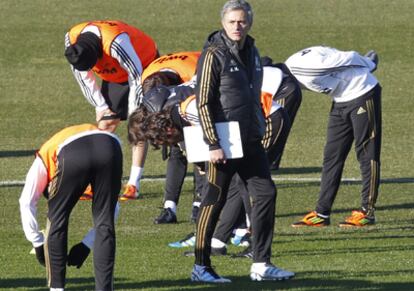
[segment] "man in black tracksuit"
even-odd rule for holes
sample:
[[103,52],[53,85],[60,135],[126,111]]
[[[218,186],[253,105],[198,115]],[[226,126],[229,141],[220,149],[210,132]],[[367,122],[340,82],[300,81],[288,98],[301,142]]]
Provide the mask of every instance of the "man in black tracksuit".
[[[296,108],[295,113],[300,104],[302,96],[300,88],[294,77],[285,73],[280,68],[280,64],[263,66],[263,81],[261,97],[262,107],[266,117],[266,132],[262,140],[269,162],[278,168],[289,133],[291,125],[289,112],[279,105],[279,100],[285,100],[284,104],[291,104],[290,108]],[[185,84],[174,87],[168,87],[160,86],[149,91],[144,95],[143,102],[144,106],[149,113],[144,123],[152,124],[151,128],[146,126],[143,135],[149,135],[148,141],[152,144],[159,145],[161,133],[167,131],[165,125],[168,119],[182,134],[184,126],[199,125],[199,119],[194,97],[194,91],[192,85]],[[213,254],[224,254],[226,250],[225,243],[229,240],[234,228],[241,223],[246,224],[246,214],[250,217],[250,199],[245,186],[238,175],[234,175],[230,184],[226,202],[221,214],[211,245]],[[183,182],[185,174],[175,170],[171,173],[180,178],[179,182]],[[181,151],[185,151],[185,146],[180,139],[179,145],[174,146]],[[201,190],[204,183],[204,176],[201,181],[195,183]],[[187,236],[183,241],[185,246],[188,238],[192,241],[196,239]],[[131,118],[135,120],[138,112],[134,112]]]
[[[208,167],[208,183],[204,192],[197,223],[195,254],[195,265],[193,269],[191,280],[196,281],[222,283],[231,281],[218,275],[212,270],[210,258],[211,246],[211,239],[221,211],[225,203],[229,184],[234,174],[238,173],[242,180],[246,183],[253,202],[251,217],[253,233],[252,242],[254,252],[253,263],[250,274],[252,280],[263,280],[286,279],[293,277],[294,273],[277,268],[270,263],[275,211],[276,189],[271,177],[267,158],[261,142],[265,129],[265,121],[260,102],[260,98],[263,73],[259,55],[252,38],[247,35],[252,23],[252,11],[248,2],[231,0],[224,5],[222,12],[222,20],[223,30],[212,33],[209,37],[201,54],[197,69],[197,77],[196,98],[199,115],[205,139],[210,148],[210,161]],[[237,121],[239,124],[244,155],[241,159],[227,160],[220,146],[219,140],[215,127],[216,122]]]
[[[270,59],[270,63],[264,63],[262,60],[263,67],[262,106],[265,112],[266,120],[266,132],[262,142],[266,152],[269,163],[277,170],[280,164],[286,142],[290,132],[291,124],[295,117],[302,99],[302,93],[299,84],[282,63],[273,65]],[[219,222],[214,233],[212,242],[213,254],[222,254],[226,253],[226,244],[229,240],[235,227],[246,224],[246,214],[249,223],[250,219],[251,206],[248,192],[244,184],[238,176],[234,176],[228,191],[227,201],[222,211]],[[247,256],[250,249],[250,246],[247,251],[243,251],[240,255]],[[277,73],[282,75],[280,83],[275,80],[278,80]],[[268,104],[271,99],[272,105],[267,107],[263,104]],[[285,107],[280,107],[280,100]]]

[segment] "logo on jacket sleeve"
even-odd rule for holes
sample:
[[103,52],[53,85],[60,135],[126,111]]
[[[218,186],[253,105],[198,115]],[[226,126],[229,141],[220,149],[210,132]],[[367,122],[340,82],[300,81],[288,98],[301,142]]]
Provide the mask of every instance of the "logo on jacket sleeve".
[[115,74],[117,73],[117,69],[114,67],[112,68],[105,68],[101,70],[92,70],[96,73],[100,75],[109,74]]
[[262,69],[261,62],[258,56],[256,56],[255,59],[255,63],[256,71],[261,71]]
[[229,71],[232,72],[238,72],[239,70],[239,69],[236,62],[232,59],[230,61],[229,67]]
[[363,107],[359,107],[358,112],[357,110],[357,115],[365,113],[366,111]]

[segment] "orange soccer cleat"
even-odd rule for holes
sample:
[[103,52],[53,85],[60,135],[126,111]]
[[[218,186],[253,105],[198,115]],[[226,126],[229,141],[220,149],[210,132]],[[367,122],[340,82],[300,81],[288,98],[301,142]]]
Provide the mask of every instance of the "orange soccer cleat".
[[138,190],[135,185],[127,184],[124,189],[124,191],[122,195],[119,198],[120,201],[136,200],[138,198],[139,194]]
[[375,217],[368,217],[363,211],[359,210],[353,210],[351,216],[347,217],[344,222],[342,222],[338,225],[341,227],[361,227],[375,224]]
[[84,191],[84,192],[81,196],[79,200],[87,201],[91,201],[93,196],[93,192],[90,184],[89,184]]
[[329,217],[323,217],[319,215],[316,211],[313,211],[305,215],[303,219],[299,221],[292,224],[291,226],[294,227],[304,227],[308,226],[315,227],[320,227],[327,226],[331,223]]

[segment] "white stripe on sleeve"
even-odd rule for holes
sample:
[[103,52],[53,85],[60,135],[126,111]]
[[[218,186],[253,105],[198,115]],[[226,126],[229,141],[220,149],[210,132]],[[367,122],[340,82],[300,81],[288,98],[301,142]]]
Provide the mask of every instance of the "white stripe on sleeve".
[[107,109],[108,107],[104,98],[101,93],[99,84],[98,86],[95,75],[92,70],[88,71],[79,71],[75,69],[71,66],[74,75],[86,99],[91,105],[95,107],[96,111],[101,111]]
[[119,64],[128,72],[128,80],[130,89],[129,93],[128,102],[128,110],[130,114],[141,102],[143,95],[141,84],[141,75],[143,70],[142,63],[139,57],[133,47],[129,37],[126,33],[122,33],[114,39],[111,48],[111,56],[118,60]]

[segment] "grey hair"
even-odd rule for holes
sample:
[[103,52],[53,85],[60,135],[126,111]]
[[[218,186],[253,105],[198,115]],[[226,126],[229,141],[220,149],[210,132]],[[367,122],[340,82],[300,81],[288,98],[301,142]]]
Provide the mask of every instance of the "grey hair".
[[252,9],[250,5],[247,1],[243,0],[228,0],[224,5],[221,11],[221,19],[223,20],[226,13],[230,11],[237,10],[243,10],[246,14],[249,25],[251,26],[253,22],[253,13]]

